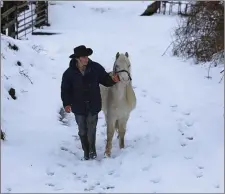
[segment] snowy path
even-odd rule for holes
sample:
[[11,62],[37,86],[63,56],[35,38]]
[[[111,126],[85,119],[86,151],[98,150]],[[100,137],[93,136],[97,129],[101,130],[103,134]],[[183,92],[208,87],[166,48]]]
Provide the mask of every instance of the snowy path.
[[[16,117],[11,118],[8,110],[9,102],[5,100],[6,105],[2,108],[5,114],[4,124],[8,130],[9,140],[3,146],[2,177],[6,176],[2,184],[2,192],[92,192],[96,193],[121,192],[223,192],[224,188],[223,144],[223,86],[217,83],[219,79],[208,80],[204,78],[206,71],[203,67],[192,66],[168,55],[161,57],[162,53],[170,43],[170,33],[176,22],[176,18],[166,16],[140,17],[136,16],[146,7],[146,2],[134,2],[124,8],[124,3],[106,2],[56,2],[50,9],[52,26],[48,30],[62,33],[62,35],[29,37],[31,43],[44,45],[47,54],[43,60],[39,61],[40,56],[31,52],[30,58],[34,57],[38,74],[33,73],[35,85],[27,87],[29,95],[21,94]],[[61,75],[68,65],[69,60],[68,56],[72,53],[73,47],[80,44],[84,44],[94,49],[92,59],[102,64],[107,70],[111,70],[116,51],[129,53],[132,66],[133,85],[137,98],[137,107],[132,113],[128,124],[124,150],[119,150],[117,139],[113,139],[112,158],[103,158],[106,135],[105,122],[102,111],[99,115],[99,120],[97,132],[97,147],[98,159],[93,161],[81,161],[82,153],[77,127],[72,113],[67,115],[69,126],[62,125],[57,119],[57,111],[61,108],[60,91]],[[25,110],[31,108],[35,111],[31,114]],[[15,133],[14,129],[19,124],[20,128]],[[16,174],[9,175],[12,169]],[[6,67],[8,74],[12,71]],[[215,75],[220,70],[214,70]],[[14,166],[16,160],[18,165]],[[15,109],[11,104],[10,108]],[[47,59],[49,55],[52,59]],[[46,71],[42,75],[41,71]]]

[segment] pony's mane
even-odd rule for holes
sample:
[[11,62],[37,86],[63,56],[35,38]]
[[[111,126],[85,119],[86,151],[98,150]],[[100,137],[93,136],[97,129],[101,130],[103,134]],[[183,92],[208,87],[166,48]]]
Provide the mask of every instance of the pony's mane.
[[[136,106],[136,98],[132,85],[132,81],[130,81],[130,83],[126,86],[125,93],[127,102],[131,110],[133,110]],[[115,66],[119,60],[119,62],[124,62],[128,65],[130,65],[131,64],[129,59],[125,54],[121,53],[117,58],[114,64],[113,71],[114,71]]]

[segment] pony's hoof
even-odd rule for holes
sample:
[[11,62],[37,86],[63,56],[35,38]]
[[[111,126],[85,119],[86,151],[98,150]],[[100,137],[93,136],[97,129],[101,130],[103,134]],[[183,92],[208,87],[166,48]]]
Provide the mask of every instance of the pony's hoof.
[[120,146],[120,149],[124,149],[125,147],[124,146]]
[[106,151],[104,154],[106,158],[107,158],[111,157],[111,153],[110,153]]

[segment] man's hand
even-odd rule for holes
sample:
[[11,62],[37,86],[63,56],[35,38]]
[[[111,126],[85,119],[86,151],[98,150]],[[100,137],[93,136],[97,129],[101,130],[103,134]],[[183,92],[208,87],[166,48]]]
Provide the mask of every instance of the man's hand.
[[71,106],[67,105],[69,106],[67,106],[64,108],[67,113],[70,113],[71,111]]
[[115,82],[119,82],[120,80],[118,74],[116,74],[112,76],[112,80]]

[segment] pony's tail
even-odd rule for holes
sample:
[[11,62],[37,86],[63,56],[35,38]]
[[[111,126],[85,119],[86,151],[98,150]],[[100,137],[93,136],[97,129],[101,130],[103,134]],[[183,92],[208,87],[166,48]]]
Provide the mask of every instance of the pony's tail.
[[136,96],[133,89],[131,84],[129,84],[126,88],[126,96],[129,106],[131,110],[135,109],[136,105]]

